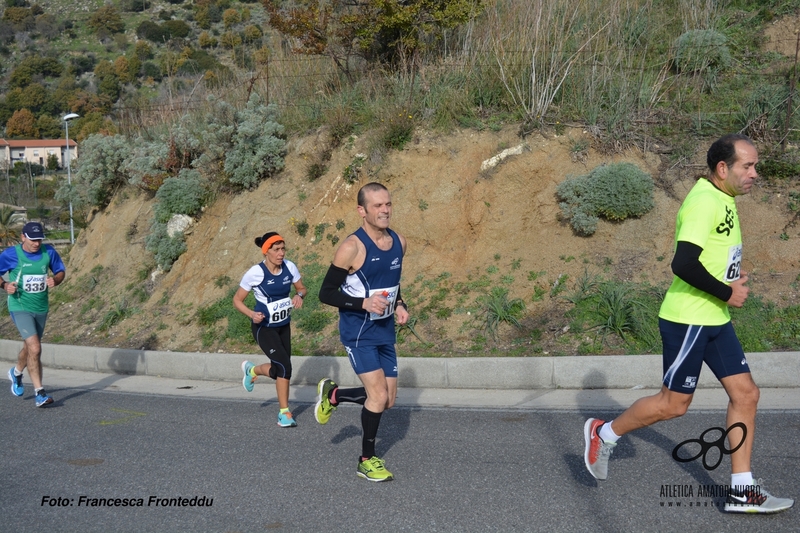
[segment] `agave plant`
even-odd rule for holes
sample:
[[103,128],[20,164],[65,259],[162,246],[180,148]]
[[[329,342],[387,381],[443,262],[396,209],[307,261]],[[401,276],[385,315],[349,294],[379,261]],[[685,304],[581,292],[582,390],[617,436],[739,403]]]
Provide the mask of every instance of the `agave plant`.
[[13,208],[10,206],[3,206],[0,210],[0,244],[4,247],[15,245],[19,240],[20,236],[18,226],[24,219],[23,215],[14,212]]

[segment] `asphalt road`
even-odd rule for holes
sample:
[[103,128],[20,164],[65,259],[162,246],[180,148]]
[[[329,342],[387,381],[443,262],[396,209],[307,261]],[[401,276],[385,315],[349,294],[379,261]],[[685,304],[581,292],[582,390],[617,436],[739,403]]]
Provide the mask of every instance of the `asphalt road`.
[[[716,470],[706,471],[699,461],[679,464],[670,456],[675,445],[725,421],[722,411],[698,411],[622,438],[611,459],[609,480],[597,483],[583,465],[583,421],[599,412],[425,407],[405,406],[385,413],[376,447],[397,479],[387,483],[370,483],[354,475],[360,446],[359,407],[344,405],[335,412],[328,426],[318,426],[309,403],[292,405],[299,427],[285,430],[275,425],[276,404],[250,395],[241,399],[195,398],[64,388],[48,390],[58,401],[49,408],[35,409],[29,386],[23,399],[13,397],[7,389],[0,393],[2,481],[0,489],[1,531],[132,532],[214,531],[219,532],[308,531],[384,532],[647,531],[732,531],[775,532],[800,530],[800,506],[773,516],[729,515],[720,511],[722,497],[700,495],[698,488],[729,484],[729,457]],[[753,469],[774,495],[798,498],[800,410],[760,412]],[[127,499],[134,506],[103,506],[101,500]]]

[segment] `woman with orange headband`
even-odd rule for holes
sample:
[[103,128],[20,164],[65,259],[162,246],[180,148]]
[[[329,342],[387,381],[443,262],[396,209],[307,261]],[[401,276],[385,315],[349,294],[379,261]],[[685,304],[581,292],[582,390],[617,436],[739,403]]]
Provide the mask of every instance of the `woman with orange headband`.
[[[296,265],[285,258],[286,248],[284,239],[275,232],[269,232],[255,239],[255,244],[260,247],[264,257],[264,261],[250,268],[243,277],[233,299],[234,307],[250,319],[253,337],[271,362],[256,366],[249,361],[242,362],[243,386],[247,392],[252,392],[255,379],[260,375],[268,376],[276,381],[276,388],[279,406],[278,423],[279,427],[297,427],[288,406],[290,377],[292,373],[290,316],[293,308],[300,309],[307,291],[301,280],[301,275]],[[256,302],[255,309],[251,310],[245,305],[244,301],[250,291],[254,292]],[[292,285],[296,291],[290,299]]]

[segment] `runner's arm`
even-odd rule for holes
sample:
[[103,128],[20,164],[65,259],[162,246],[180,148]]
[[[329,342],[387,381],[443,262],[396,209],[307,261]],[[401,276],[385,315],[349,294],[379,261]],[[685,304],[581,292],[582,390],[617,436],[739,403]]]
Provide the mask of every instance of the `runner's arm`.
[[65,271],[61,270],[53,275],[53,276],[48,278],[47,283],[48,287],[54,287],[62,283],[65,277]]
[[343,309],[363,310],[364,299],[351,296],[346,294],[340,290],[341,285],[345,282],[348,275],[348,270],[331,264],[322,283],[319,293],[319,298],[322,303]]
[[407,305],[402,298],[401,294],[401,290],[399,286],[398,288],[397,293],[395,300],[395,308],[399,306],[408,311],[408,307]]
[[698,258],[704,249],[694,244],[686,241],[678,241],[674,258],[671,264],[673,273],[682,280],[691,286],[707,293],[725,302],[731,298],[733,290],[730,286],[718,280],[711,275]]

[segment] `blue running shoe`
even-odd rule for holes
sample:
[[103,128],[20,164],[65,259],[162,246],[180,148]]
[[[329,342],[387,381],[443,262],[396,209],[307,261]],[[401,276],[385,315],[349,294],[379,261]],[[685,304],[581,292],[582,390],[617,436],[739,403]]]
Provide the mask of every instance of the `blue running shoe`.
[[24,392],[24,387],[22,381],[22,376],[16,376],[14,372],[15,368],[16,367],[12,367],[8,372],[8,376],[11,381],[11,390],[14,395],[18,397],[23,396]]
[[247,392],[252,392],[254,388],[254,382],[256,378],[250,375],[250,371],[255,365],[248,361],[243,361],[241,367],[244,375],[242,383],[244,388]]
[[278,426],[283,427],[296,427],[297,425],[296,421],[293,418],[291,412],[282,413],[280,412],[278,413],[277,422]]
[[36,407],[43,407],[53,403],[53,399],[48,395],[44,389],[40,389],[36,394],[35,401],[36,403]]

